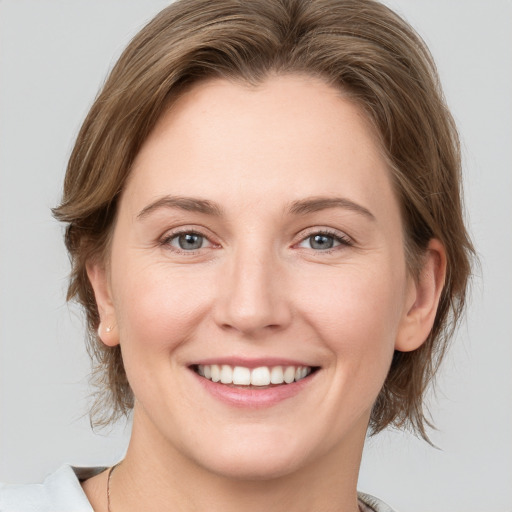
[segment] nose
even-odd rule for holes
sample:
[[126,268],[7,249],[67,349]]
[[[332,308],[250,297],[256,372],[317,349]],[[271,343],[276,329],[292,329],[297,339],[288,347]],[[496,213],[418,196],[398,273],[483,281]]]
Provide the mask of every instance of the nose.
[[215,321],[221,328],[236,331],[246,336],[255,337],[261,336],[268,332],[282,329],[289,325],[292,317],[292,309],[286,293],[284,269],[278,260],[277,256],[268,251],[246,247],[234,252],[224,268],[220,277],[219,290],[215,307]]

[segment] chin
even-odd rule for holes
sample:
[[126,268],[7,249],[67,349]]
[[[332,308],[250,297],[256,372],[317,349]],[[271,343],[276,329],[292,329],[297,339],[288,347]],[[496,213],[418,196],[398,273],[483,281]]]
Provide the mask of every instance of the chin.
[[196,463],[212,473],[228,479],[253,481],[278,479],[296,471],[306,464],[307,455],[291,443],[276,443],[275,438],[266,442],[254,439],[249,443],[230,443],[227,448],[220,443],[219,447],[224,449],[210,451],[211,457],[204,457],[208,450],[202,450],[200,457],[195,457]]
[[301,466],[300,462],[292,457],[263,457],[254,458],[243,456],[220,462],[204,468],[219,476],[230,480],[249,481],[263,481],[279,479],[297,471]]

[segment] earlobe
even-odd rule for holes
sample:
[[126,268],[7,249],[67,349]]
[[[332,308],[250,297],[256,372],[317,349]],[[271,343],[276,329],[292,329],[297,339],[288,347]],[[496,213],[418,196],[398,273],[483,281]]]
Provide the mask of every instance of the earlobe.
[[119,338],[116,319],[115,310],[113,303],[108,274],[104,264],[97,261],[91,261],[86,264],[86,269],[89,280],[93,289],[98,310],[100,317],[100,322],[97,332],[98,336],[105,345],[110,346],[115,346],[119,344]]
[[422,268],[417,279],[411,277],[401,324],[399,328],[395,345],[396,350],[404,352],[412,351],[420,347],[426,340],[433,326],[445,280],[446,272],[446,253],[443,245],[438,239],[432,239],[429,243],[425,253]]

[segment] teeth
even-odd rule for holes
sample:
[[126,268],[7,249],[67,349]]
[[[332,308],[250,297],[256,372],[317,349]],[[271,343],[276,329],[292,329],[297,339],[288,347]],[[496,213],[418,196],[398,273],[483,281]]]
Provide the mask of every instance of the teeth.
[[295,367],[286,367],[285,371],[284,372],[284,382],[289,383],[293,382],[295,378]]
[[229,384],[233,382],[233,371],[230,365],[222,365],[220,373],[220,382],[223,384]]
[[271,369],[270,374],[270,382],[273,384],[281,384],[284,382],[284,378],[283,369],[281,366],[276,366]]
[[232,383],[236,385],[251,385],[251,372],[249,368],[241,367],[235,367],[233,371],[233,378]]
[[252,369],[240,366],[220,365],[212,364],[214,365],[197,365],[197,373],[203,377],[214,382],[219,382],[223,384],[231,384],[243,386],[267,386],[271,384],[279,385],[284,383],[289,384],[295,381],[299,381],[309,375],[312,371],[311,367],[303,366],[284,366],[267,367],[265,366]]
[[255,386],[266,386],[270,384],[270,371],[268,367],[261,367],[251,370],[251,384]]
[[[220,369],[218,365],[211,365],[211,380],[214,382],[219,382],[220,380]],[[206,370],[205,372],[204,371],[206,377]]]

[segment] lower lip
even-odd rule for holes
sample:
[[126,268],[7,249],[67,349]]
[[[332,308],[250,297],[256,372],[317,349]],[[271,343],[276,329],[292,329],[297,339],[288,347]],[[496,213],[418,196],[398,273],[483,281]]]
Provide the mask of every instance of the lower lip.
[[272,406],[294,397],[310,384],[316,372],[298,381],[288,384],[279,385],[271,387],[258,389],[257,387],[244,388],[242,387],[234,387],[211,381],[199,375],[191,370],[205,390],[217,399],[231,406],[245,408],[263,408]]

